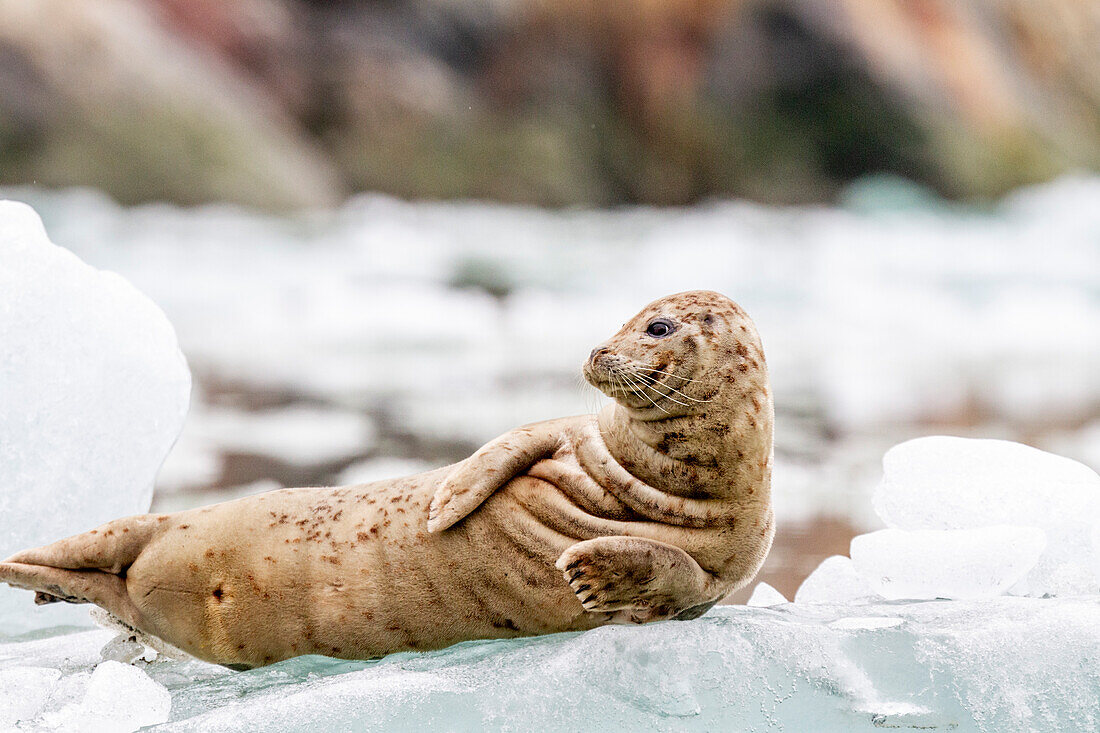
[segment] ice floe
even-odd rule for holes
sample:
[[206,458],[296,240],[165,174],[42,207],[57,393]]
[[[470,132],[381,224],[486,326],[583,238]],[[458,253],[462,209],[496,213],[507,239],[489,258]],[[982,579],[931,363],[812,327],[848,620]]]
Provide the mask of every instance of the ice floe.
[[[172,328],[162,310],[120,276],[88,266],[70,252],[51,243],[35,211],[22,203],[0,201],[0,523],[0,557],[92,528],[111,519],[145,511],[150,505],[157,471],[180,431],[188,406],[190,375]],[[86,610],[64,605],[28,610],[26,594],[4,587],[0,589],[0,635],[86,618]]]

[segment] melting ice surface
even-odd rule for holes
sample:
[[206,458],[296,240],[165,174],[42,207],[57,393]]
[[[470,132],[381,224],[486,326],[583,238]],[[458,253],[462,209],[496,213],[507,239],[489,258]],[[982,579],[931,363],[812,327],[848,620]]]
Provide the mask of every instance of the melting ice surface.
[[[1096,573],[1100,479],[1087,467],[1016,444],[937,437],[911,441],[889,451],[874,506],[889,529],[855,538],[850,557],[830,557],[802,585],[791,604],[770,588],[760,588],[751,607],[717,607],[698,620],[515,640],[472,642],[425,654],[397,654],[369,663],[305,657],[241,674],[192,660],[161,658],[110,631],[53,626],[52,609],[32,607],[29,593],[9,592],[19,608],[0,605],[0,730],[177,730],[181,731],[450,730],[725,730],[854,731],[886,728],[973,731],[1059,731],[1100,729],[1100,588]],[[147,506],[154,473],[178,429],[186,401],[187,373],[164,315],[120,279],[100,274],[49,244],[36,217],[22,206],[0,206],[0,441],[0,545],[41,542]],[[369,428],[349,419],[347,432],[369,440]],[[279,440],[256,428],[252,439]]]

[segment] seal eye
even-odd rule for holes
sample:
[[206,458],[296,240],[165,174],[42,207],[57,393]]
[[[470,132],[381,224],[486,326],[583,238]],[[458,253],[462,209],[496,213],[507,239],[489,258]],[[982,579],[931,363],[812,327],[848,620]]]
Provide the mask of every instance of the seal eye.
[[666,319],[657,319],[650,323],[646,330],[646,334],[655,338],[662,338],[670,334],[674,329],[673,324]]

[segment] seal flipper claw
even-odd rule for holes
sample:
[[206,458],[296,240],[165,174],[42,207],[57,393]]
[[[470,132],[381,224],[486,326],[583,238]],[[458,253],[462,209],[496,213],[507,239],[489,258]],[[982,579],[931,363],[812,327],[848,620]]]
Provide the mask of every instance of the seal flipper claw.
[[606,536],[577,543],[566,550],[555,562],[586,611],[592,613],[613,613],[612,622],[637,623],[673,618],[707,604],[713,605],[720,593],[714,577],[708,573],[683,549],[657,541],[638,537]]
[[428,530],[433,533],[448,529],[479,507],[488,497],[515,477],[522,474],[540,460],[553,454],[563,444],[562,425],[573,419],[566,418],[522,427],[508,432],[489,442],[468,458],[457,464],[435,492],[429,506]]

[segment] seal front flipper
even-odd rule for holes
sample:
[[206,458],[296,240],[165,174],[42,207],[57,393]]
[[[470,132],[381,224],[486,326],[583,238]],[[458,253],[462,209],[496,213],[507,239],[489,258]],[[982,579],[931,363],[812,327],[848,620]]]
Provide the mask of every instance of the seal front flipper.
[[468,458],[457,464],[436,490],[429,508],[428,531],[435,532],[446,530],[471,513],[495,491],[542,459],[551,456],[562,443],[564,428],[575,418],[564,418],[521,427],[504,434],[486,444]]
[[673,618],[687,619],[702,615],[721,595],[713,575],[707,572],[684,550],[658,541],[629,536],[605,536],[578,543],[565,550],[555,565],[562,572],[586,611],[597,613],[615,613],[612,622],[637,623]]

